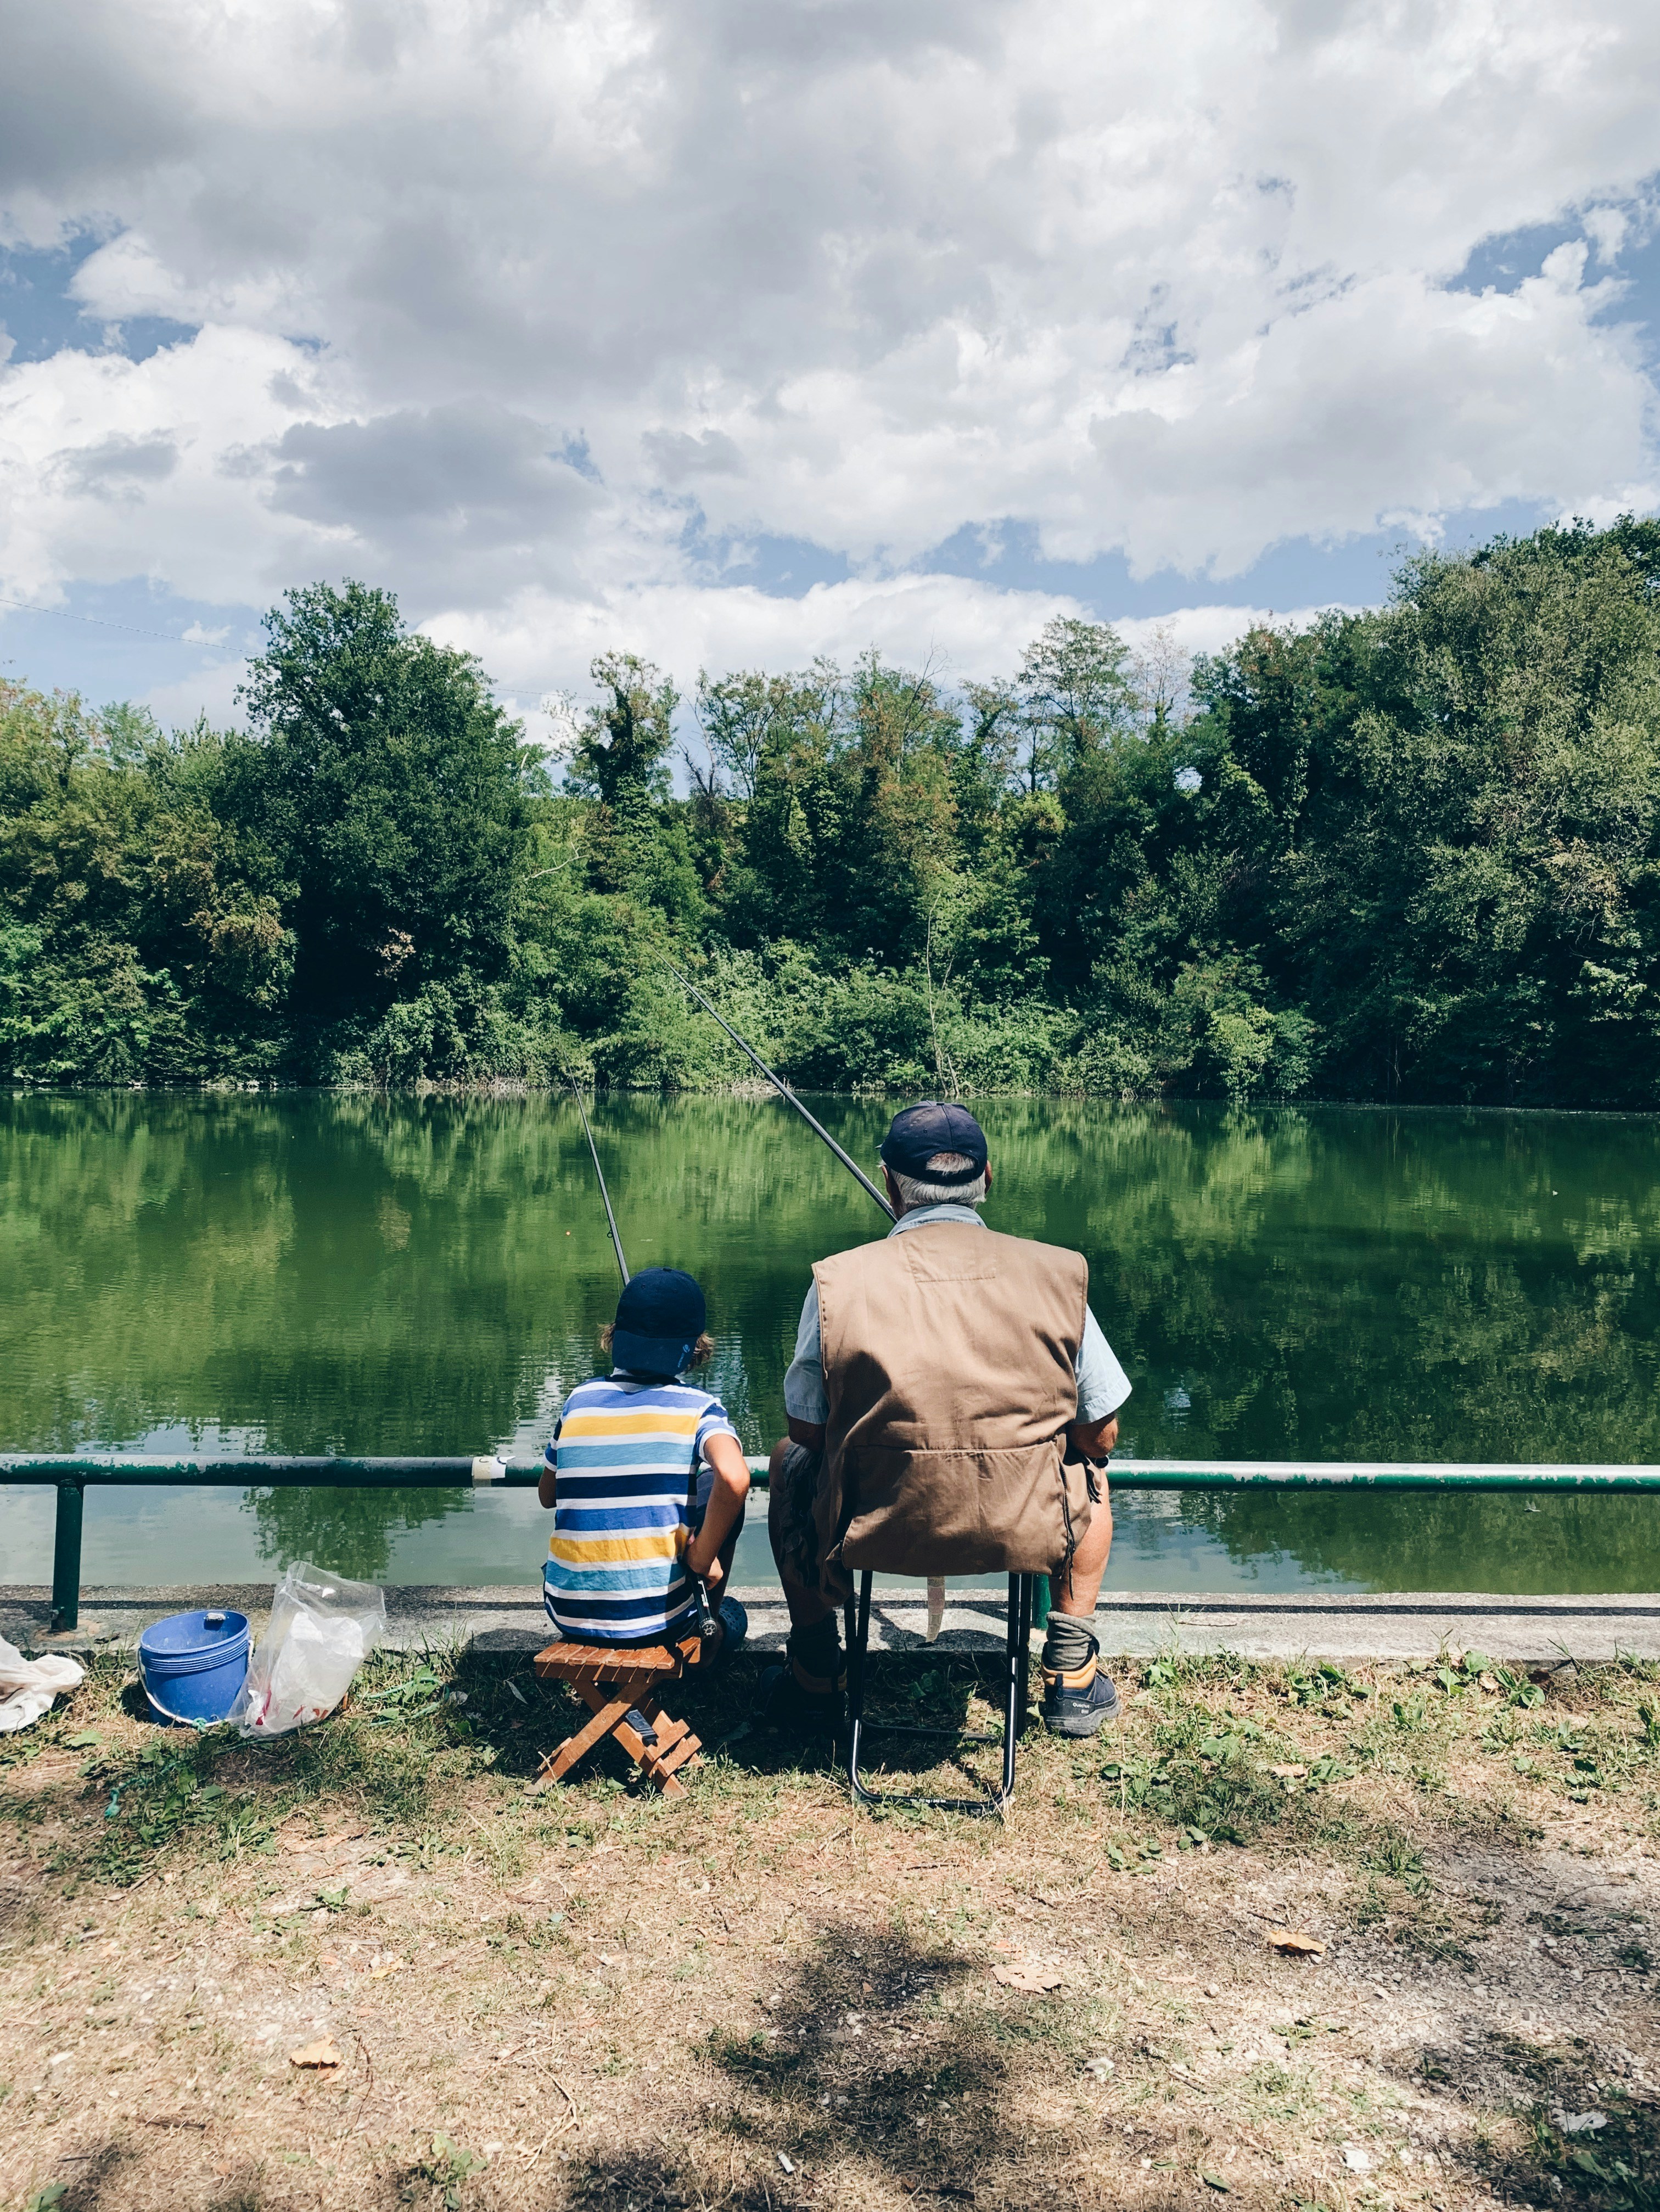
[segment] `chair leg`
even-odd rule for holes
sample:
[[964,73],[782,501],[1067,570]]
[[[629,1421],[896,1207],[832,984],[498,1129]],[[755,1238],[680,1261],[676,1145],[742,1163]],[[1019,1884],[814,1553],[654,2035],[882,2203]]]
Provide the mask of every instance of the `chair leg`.
[[1029,1723],[1030,1698],[1031,1647],[1034,1622],[1035,1601],[1037,1577],[1027,1573],[1019,1577],[1022,1587],[1019,1638],[1019,1733],[1024,1735]]
[[1013,1793],[1016,1746],[1024,1719],[1024,1672],[1021,1663],[1021,1634],[1024,1623],[1025,1577],[1012,1573],[1008,1579],[1006,1647],[1005,1698],[1002,1791],[1006,1798]]
[[625,1719],[617,1723],[612,1730],[613,1738],[640,1769],[643,1775],[667,1796],[686,1794],[677,1773],[681,1767],[697,1764],[702,1742],[684,1722],[666,1719],[655,1709],[646,1716],[657,1726],[658,1743],[648,1747]]
[[848,1680],[847,1704],[848,1741],[848,1771],[850,1787],[855,1801],[872,1802],[859,1777],[858,1765],[862,1721],[865,1669],[873,1576],[868,1570],[861,1574],[856,1610],[854,1596],[849,1593],[845,1609]]
[[[1031,1577],[1010,1576],[1006,1645],[1002,1787],[995,1796],[984,1798],[933,1798],[873,1792],[866,1787],[859,1774],[859,1755],[863,1727],[863,1701],[873,1574],[867,1570],[861,1574],[856,1613],[851,1595],[846,1606],[848,1732],[848,1776],[854,1802],[873,1805],[887,1804],[953,1812],[970,1816],[1001,1815],[1013,1791],[1016,1744],[1023,1713],[1031,1626]],[[909,1727],[894,1731],[908,1735],[954,1735],[954,1730]],[[958,1741],[985,1742],[988,1737],[958,1737]]]
[[[568,1772],[606,1735],[610,1735],[644,1775],[668,1795],[682,1794],[684,1786],[675,1778],[679,1769],[696,1763],[702,1743],[685,1722],[663,1717],[658,1690],[661,1678],[642,1672],[602,1687],[578,1676],[569,1685],[589,1707],[593,1718],[544,1760],[530,1794],[539,1794]],[[635,1709],[655,1732],[656,1742],[648,1743],[625,1717]]]
[[594,1717],[580,1730],[569,1736],[555,1752],[544,1759],[532,1790],[539,1791],[563,1776],[624,1717],[635,1699],[635,1683],[647,1684],[651,1677],[629,1677],[617,1687],[620,1692],[606,1699],[603,1692],[579,1681],[573,1686],[589,1705]]

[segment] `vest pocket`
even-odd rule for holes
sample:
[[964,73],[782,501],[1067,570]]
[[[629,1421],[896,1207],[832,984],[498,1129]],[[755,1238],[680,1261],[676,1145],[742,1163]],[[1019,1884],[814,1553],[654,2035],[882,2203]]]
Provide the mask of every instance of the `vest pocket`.
[[1046,1571],[1059,1565],[1088,1522],[1089,1503],[1081,1480],[1072,1498],[1058,1440],[1032,1448],[980,1452],[962,1449],[914,1452],[876,1448],[848,1449],[843,1457],[845,1531],[838,1556],[848,1568],[920,1577],[933,1574]]

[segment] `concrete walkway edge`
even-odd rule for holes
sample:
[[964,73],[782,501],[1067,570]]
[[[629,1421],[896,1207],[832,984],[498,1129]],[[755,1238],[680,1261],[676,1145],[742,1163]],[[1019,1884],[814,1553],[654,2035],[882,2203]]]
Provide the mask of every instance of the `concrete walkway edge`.
[[[1443,1650],[1478,1650],[1501,1662],[1534,1665],[1607,1662],[1620,1657],[1660,1660],[1660,1594],[1519,1597],[1481,1593],[1348,1594],[1303,1591],[1280,1595],[1127,1593],[1104,1595],[1097,1621],[1104,1653],[1144,1659],[1174,1646],[1190,1655],[1229,1651],[1251,1660],[1327,1659],[1359,1662],[1433,1657]],[[81,1627],[62,1637],[49,1636],[50,1591],[44,1586],[0,1586],[0,1635],[27,1650],[131,1650],[145,1625],[168,1613],[201,1608],[235,1609],[248,1614],[258,1635],[271,1602],[271,1583],[201,1587],[90,1586],[82,1589]],[[552,1638],[537,1585],[469,1587],[388,1586],[389,1645],[400,1650],[466,1641],[483,1650],[537,1650]],[[938,1650],[992,1652],[1004,1646],[1004,1592],[997,1587],[952,1588]],[[923,1585],[875,1592],[871,1627],[873,1649],[925,1650]],[[776,1587],[737,1590],[751,1615],[751,1643],[760,1650],[781,1649],[788,1624]]]

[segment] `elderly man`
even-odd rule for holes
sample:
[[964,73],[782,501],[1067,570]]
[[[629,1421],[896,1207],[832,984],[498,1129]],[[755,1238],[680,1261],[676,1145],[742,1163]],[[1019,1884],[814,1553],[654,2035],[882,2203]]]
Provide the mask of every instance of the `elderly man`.
[[829,1729],[840,1725],[844,1684],[836,1607],[861,1567],[911,1575],[1039,1571],[1049,1573],[1053,1603],[1043,1660],[1045,1725],[1062,1735],[1091,1736],[1120,1710],[1091,1624],[1113,1532],[1104,1468],[1130,1385],[1087,1305],[1087,1266],[1080,1254],[989,1231],[978,1217],[993,1183],[984,1134],[964,1106],[925,1102],[897,1115],[880,1148],[887,1190],[897,1219],[886,1239],[836,1255],[815,1267],[784,1388],[789,1431],[771,1454],[769,1528],[792,1620],[787,1662],[763,1674],[763,1715],[772,1721]]

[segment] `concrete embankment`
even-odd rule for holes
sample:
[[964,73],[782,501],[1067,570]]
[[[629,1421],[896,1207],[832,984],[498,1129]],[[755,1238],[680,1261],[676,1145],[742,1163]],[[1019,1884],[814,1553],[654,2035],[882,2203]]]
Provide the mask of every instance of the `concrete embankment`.
[[[1354,1662],[1432,1658],[1443,1650],[1478,1650],[1499,1661],[1538,1665],[1660,1658],[1660,1594],[1517,1597],[1470,1593],[1303,1594],[1111,1593],[1098,1614],[1104,1650],[1144,1657],[1175,1644],[1190,1655],[1225,1650],[1257,1661],[1321,1657]],[[258,1632],[271,1599],[270,1584],[203,1587],[85,1587],[79,1629],[61,1637],[49,1637],[50,1592],[43,1586],[0,1586],[0,1634],[26,1649],[131,1649],[146,1624],[167,1613],[199,1607],[234,1608],[249,1614]],[[388,1587],[390,1644],[402,1650],[465,1638],[493,1650],[538,1649],[550,1636],[536,1586]],[[1004,1646],[1004,1594],[999,1587],[952,1589],[939,1649],[993,1651]],[[923,1649],[927,1605],[921,1584],[875,1592],[871,1634],[873,1649]],[[776,1588],[739,1590],[751,1614],[752,1644],[763,1650],[781,1647],[788,1622]]]

